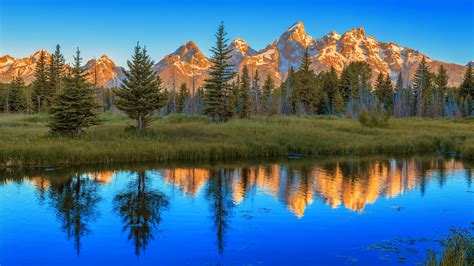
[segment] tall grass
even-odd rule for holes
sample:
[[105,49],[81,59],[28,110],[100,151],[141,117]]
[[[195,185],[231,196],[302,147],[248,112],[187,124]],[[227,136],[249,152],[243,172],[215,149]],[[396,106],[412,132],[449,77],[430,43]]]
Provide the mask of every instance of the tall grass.
[[0,115],[0,166],[33,166],[58,165],[103,164],[128,162],[199,161],[210,161],[224,159],[263,158],[287,155],[291,152],[317,156],[336,155],[367,155],[382,154],[403,155],[438,152],[455,152],[467,157],[474,157],[474,120],[461,120],[397,119],[391,120],[387,128],[366,128],[357,121],[327,117],[258,117],[242,120],[236,119],[224,124],[209,123],[206,118],[177,115],[156,118],[146,132],[141,133],[126,129],[128,125],[134,125],[133,121],[122,115],[106,114],[101,117],[104,123],[89,129],[81,139],[73,139],[49,136],[47,127],[48,117],[44,115],[27,116],[23,115]]
[[472,234],[472,228],[468,229],[460,229],[452,228],[450,234],[447,238],[442,241],[443,249],[440,254],[439,259],[434,251],[429,251],[428,256],[425,262],[425,266],[470,266],[474,265],[474,237]]

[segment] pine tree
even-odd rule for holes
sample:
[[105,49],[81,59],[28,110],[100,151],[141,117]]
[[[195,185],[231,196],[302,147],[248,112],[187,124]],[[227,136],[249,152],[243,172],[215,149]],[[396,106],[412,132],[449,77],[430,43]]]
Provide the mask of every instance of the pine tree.
[[432,75],[428,66],[427,65],[424,56],[417,69],[413,79],[413,87],[415,95],[416,107],[416,115],[421,116],[425,115],[427,109],[429,108],[426,103],[430,100],[432,87]]
[[474,98],[474,78],[472,70],[472,66],[470,62],[467,69],[462,83],[460,87],[460,92],[461,96],[466,97],[469,95],[473,98]]
[[64,81],[63,88],[55,98],[51,109],[52,119],[49,125],[52,133],[62,135],[66,135],[72,137],[80,137],[83,130],[98,123],[96,115],[93,111],[94,107],[94,97],[91,84],[87,83],[86,75],[81,68],[81,63],[82,59],[78,48],[74,57],[74,64],[69,74],[65,76]]
[[34,77],[32,84],[33,91],[31,99],[35,112],[40,113],[42,108],[45,104],[45,96],[48,89],[48,85],[49,85],[47,68],[46,55],[45,51],[41,50],[36,66]]
[[240,105],[240,117],[242,118],[246,118],[250,116],[251,109],[250,90],[250,79],[248,69],[246,65],[245,64],[242,70],[240,89],[240,95],[239,99]]
[[64,75],[65,67],[65,61],[64,57],[61,52],[59,44],[57,45],[55,51],[51,56],[50,63],[49,63],[47,75],[49,79],[49,84],[45,93],[45,102],[46,106],[50,107],[56,95],[61,89],[61,82]]
[[389,77],[388,73],[384,79],[384,76],[380,73],[377,79],[375,87],[375,92],[378,98],[379,102],[381,102],[385,110],[391,113],[393,108],[393,89],[390,76]]
[[266,115],[270,115],[272,112],[272,99],[274,88],[275,90],[274,82],[270,75],[268,74],[265,80],[263,87],[263,91],[261,99],[261,107],[262,113]]
[[314,73],[310,68],[311,63],[310,61],[309,50],[305,49],[303,56],[301,65],[297,73],[297,84],[295,93],[296,95],[296,105],[298,112],[305,115],[312,114],[316,112],[316,108],[319,103],[316,98],[317,94],[316,84],[316,77]]
[[149,124],[153,115],[153,112],[164,105],[164,98],[161,92],[161,80],[159,76],[155,74],[153,67],[154,63],[149,56],[145,47],[142,48],[137,42],[132,59],[127,61],[129,71],[125,73],[125,78],[122,82],[121,89],[115,91],[117,97],[116,106],[130,117],[136,120],[136,129],[139,131],[143,131]]
[[296,92],[295,94],[297,80],[296,73],[293,68],[294,67],[290,67],[287,78],[281,85],[280,87],[280,91],[282,96],[282,108],[281,113],[287,115],[292,114],[294,113],[297,99],[296,98]]
[[331,69],[329,71],[320,73],[319,78],[320,86],[321,90],[321,94],[320,113],[323,114],[334,114],[334,99],[335,95],[338,90],[338,86],[339,80],[335,69],[331,65]]
[[238,75],[236,80],[233,81],[231,87],[231,94],[230,92],[231,97],[231,101],[232,113],[235,114],[240,114],[240,103],[239,99],[240,95],[240,79],[239,75]]
[[25,86],[24,82],[21,76],[17,75],[12,81],[10,84],[9,89],[7,96],[7,100],[8,110],[11,113],[18,113],[23,112],[26,110],[27,104],[26,98],[24,94]]
[[446,91],[447,90],[449,77],[447,73],[447,69],[442,65],[440,65],[438,69],[438,71],[435,77],[434,84],[435,82],[436,88],[436,89],[443,93],[443,95]]
[[212,64],[209,70],[209,77],[205,81],[205,93],[204,97],[205,105],[204,113],[212,120],[216,122],[226,122],[232,115],[232,109],[229,94],[230,81],[235,76],[230,62],[232,50],[229,45],[223,23],[221,23],[215,36],[216,38],[216,45],[210,50],[213,54],[210,60],[211,64]]
[[257,71],[256,69],[255,74],[252,79],[251,92],[252,90],[252,99],[251,101],[252,105],[252,109],[253,113],[257,115],[260,114],[259,105],[260,107],[261,93],[259,83],[260,82],[260,78],[258,70]]
[[355,62],[352,62],[344,68],[341,74],[339,85],[339,89],[343,96],[346,102],[351,100],[353,101],[358,100],[361,94],[361,90],[366,91],[370,91],[371,87],[372,74],[372,70],[370,66],[367,62],[359,61]]
[[180,87],[180,88],[177,99],[177,113],[182,113],[186,111],[186,106],[189,101],[190,97],[190,94],[186,83],[182,83]]
[[336,89],[336,92],[333,98],[333,101],[332,105],[334,109],[333,111],[335,115],[340,115],[344,113],[345,107],[344,100],[342,95],[338,89]]

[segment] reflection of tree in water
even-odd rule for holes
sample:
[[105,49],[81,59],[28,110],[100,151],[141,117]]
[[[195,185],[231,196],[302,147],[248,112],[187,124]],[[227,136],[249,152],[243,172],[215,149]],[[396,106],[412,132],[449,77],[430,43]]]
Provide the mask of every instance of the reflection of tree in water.
[[210,177],[206,192],[207,199],[209,200],[214,230],[216,230],[218,250],[220,254],[223,254],[225,243],[225,236],[228,225],[228,221],[231,214],[231,211],[234,206],[232,199],[232,191],[230,186],[232,171],[227,169],[212,169],[210,172]]
[[144,171],[137,173],[137,178],[131,181],[123,192],[115,196],[114,201],[114,211],[118,213],[122,218],[124,224],[123,231],[128,231],[128,240],[133,239],[134,243],[136,256],[139,256],[141,251],[144,252],[150,240],[153,240],[153,232],[158,226],[161,221],[161,211],[169,206],[169,201],[167,196],[161,192],[154,190],[150,187],[149,181]]
[[51,184],[49,196],[50,196],[52,205],[56,211],[56,216],[60,219],[62,230],[67,233],[68,239],[73,238],[76,251],[79,256],[81,245],[81,238],[89,234],[90,230],[88,224],[97,218],[99,214],[97,210],[97,205],[101,198],[100,197],[98,191],[98,184],[84,175],[77,174],[67,179],[63,182],[59,183],[54,182]]

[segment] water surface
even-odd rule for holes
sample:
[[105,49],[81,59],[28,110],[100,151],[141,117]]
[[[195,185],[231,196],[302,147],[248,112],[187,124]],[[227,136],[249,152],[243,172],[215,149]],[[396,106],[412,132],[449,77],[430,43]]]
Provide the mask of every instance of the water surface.
[[410,265],[423,261],[427,248],[439,248],[437,240],[446,235],[451,226],[468,227],[474,220],[474,190],[472,183],[472,163],[436,157],[398,159],[386,158],[309,160],[302,159],[273,162],[248,162],[183,166],[126,166],[115,168],[50,169],[21,172],[2,172],[0,179],[0,265],[101,265],[159,264],[164,265],[188,264],[317,265]]

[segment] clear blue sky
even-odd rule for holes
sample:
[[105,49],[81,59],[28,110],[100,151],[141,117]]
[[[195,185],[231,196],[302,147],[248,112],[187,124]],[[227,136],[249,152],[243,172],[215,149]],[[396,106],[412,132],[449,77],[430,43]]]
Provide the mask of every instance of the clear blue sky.
[[333,30],[342,33],[354,27],[364,26],[368,35],[374,35],[378,41],[391,41],[420,51],[435,59],[462,64],[474,59],[474,0],[410,0],[348,1],[342,0],[328,1],[282,1],[278,0],[268,1],[248,0],[230,1],[191,1],[187,0],[173,1],[130,1],[84,0],[80,1],[26,0],[0,0],[0,55],[7,54],[17,57],[26,57],[42,47],[52,51],[56,43],[60,44],[68,61],[71,61],[73,52],[78,45],[82,51],[84,58],[98,57],[104,53],[120,65],[124,65],[137,41],[146,46],[155,61],[159,61],[163,56],[172,52],[180,45],[193,39],[205,54],[209,54],[209,50],[214,40],[213,35],[220,21],[224,21],[230,38],[242,37],[255,49],[261,49],[278,38],[283,31],[297,21],[303,21],[308,34],[316,38]]

